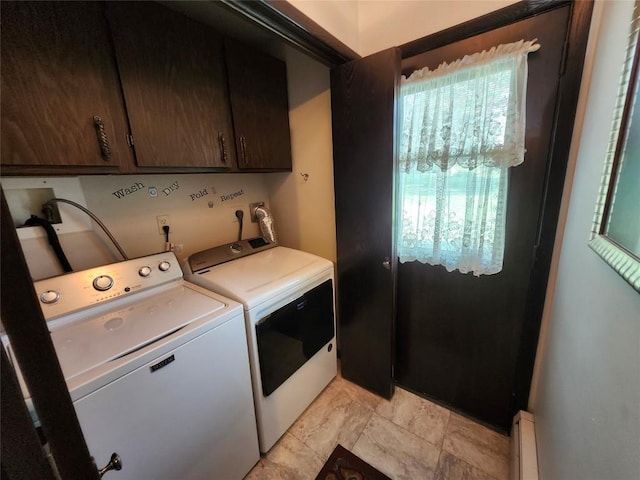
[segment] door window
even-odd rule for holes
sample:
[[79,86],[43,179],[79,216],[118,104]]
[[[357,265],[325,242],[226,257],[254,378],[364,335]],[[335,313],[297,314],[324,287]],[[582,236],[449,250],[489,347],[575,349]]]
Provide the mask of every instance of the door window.
[[449,64],[444,64],[432,71],[427,68],[415,72],[408,78],[404,78],[401,90],[402,125],[400,151],[398,233],[398,254],[401,262],[416,260],[475,275],[499,273],[503,262],[508,174],[506,169],[524,162],[525,105],[527,72],[527,54],[540,48],[534,41],[520,41],[468,56]]

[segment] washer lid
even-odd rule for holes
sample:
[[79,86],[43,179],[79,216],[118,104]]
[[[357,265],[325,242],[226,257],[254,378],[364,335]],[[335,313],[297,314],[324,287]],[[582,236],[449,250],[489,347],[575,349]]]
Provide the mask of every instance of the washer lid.
[[213,316],[221,321],[229,317],[225,313],[234,307],[196,290],[185,282],[180,282],[178,286],[173,286],[155,294],[141,298],[128,298],[122,302],[113,303],[109,309],[100,309],[100,313],[96,313],[95,309],[88,312],[81,312],[51,326],[51,335],[65,379],[69,381],[79,375],[142,348],[180,329],[186,325],[207,316]]
[[276,294],[289,289],[293,289],[328,270],[333,271],[333,263],[326,259],[301,251],[280,246],[219,265],[189,276],[189,281],[200,285],[244,304],[246,311],[271,298]]

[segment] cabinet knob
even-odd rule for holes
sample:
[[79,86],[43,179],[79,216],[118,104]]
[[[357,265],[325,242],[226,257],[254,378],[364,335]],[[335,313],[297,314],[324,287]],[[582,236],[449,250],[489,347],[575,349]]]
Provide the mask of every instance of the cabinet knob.
[[93,117],[94,124],[96,131],[100,150],[103,160],[108,161],[110,160],[111,152],[109,146],[107,137],[102,119],[98,115]]

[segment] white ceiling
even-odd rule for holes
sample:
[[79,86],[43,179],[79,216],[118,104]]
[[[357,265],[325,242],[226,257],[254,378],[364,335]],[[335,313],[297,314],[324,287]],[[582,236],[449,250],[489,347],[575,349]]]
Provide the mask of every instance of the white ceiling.
[[483,15],[517,2],[517,0],[287,0],[290,4],[317,23],[356,52],[363,56],[383,50],[390,47],[400,45]]

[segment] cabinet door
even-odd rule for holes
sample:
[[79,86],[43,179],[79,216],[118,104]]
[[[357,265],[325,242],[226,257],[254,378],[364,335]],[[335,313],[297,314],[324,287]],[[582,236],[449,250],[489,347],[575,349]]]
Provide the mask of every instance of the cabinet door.
[[222,40],[215,31],[184,16],[154,2],[109,2],[108,13],[112,28],[117,59],[135,146],[137,165],[145,167],[235,167],[235,149],[233,143],[232,124],[223,58]]
[[[2,60],[1,83],[1,131],[2,151],[1,160],[3,166],[20,166],[19,173],[29,173],[29,166],[39,167],[38,173],[52,172],[65,173],[64,169],[49,167],[80,166],[104,166],[104,171],[115,171],[119,165],[127,162],[131,154],[126,142],[127,122],[114,57],[108,38],[108,27],[101,2],[12,2],[2,1],[1,56]],[[17,170],[9,168],[9,174]]]
[[292,166],[288,114],[288,102],[285,63],[277,59],[229,40],[225,40],[225,48],[234,124],[236,145],[238,152],[238,168],[245,170],[291,170]]

